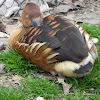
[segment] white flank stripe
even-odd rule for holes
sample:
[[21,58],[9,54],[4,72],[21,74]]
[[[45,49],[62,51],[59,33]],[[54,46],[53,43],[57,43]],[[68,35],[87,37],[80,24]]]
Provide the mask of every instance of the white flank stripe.
[[87,34],[85,34],[85,38],[87,42],[89,39],[89,35]]
[[60,54],[58,53],[54,53],[56,54],[53,54],[47,57],[48,60]]
[[27,45],[28,47],[28,44],[24,44],[24,50]]
[[48,48],[42,52],[45,53],[46,53],[46,54],[52,51],[52,49],[51,48]]
[[[35,52],[36,53],[40,47],[41,47],[47,43],[40,43],[37,48]],[[31,52],[30,51],[30,53],[31,53]]]
[[33,43],[31,47],[30,52],[30,54],[33,50],[39,43]]

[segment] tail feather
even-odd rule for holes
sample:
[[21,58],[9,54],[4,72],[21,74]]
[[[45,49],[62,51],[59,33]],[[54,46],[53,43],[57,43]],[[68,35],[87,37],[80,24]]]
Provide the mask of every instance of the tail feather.
[[93,67],[94,61],[94,60],[90,54],[90,52],[87,57],[79,63],[76,63],[71,61],[67,61],[59,62],[55,64],[55,70],[59,73],[69,77],[81,77],[86,75],[90,73]]
[[89,63],[83,66],[81,64],[80,68],[73,71],[75,74],[80,74],[83,75],[81,74],[85,75],[89,74],[93,67],[93,64],[91,62],[87,62]]

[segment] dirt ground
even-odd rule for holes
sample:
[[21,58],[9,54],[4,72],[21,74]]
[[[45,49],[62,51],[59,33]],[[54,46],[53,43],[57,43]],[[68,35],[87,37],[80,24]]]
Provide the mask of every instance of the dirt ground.
[[[54,8],[54,12],[52,13],[57,13],[64,16],[64,17],[68,19],[73,20],[79,23],[80,22],[85,22],[89,24],[98,24],[96,25],[100,24],[100,0],[61,0],[64,1],[58,5],[58,6]],[[68,4],[64,3],[66,1],[75,1],[70,3],[67,2],[67,3]]]

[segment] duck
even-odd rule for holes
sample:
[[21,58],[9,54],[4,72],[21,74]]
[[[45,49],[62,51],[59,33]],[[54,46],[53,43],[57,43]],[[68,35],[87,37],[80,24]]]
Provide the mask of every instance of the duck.
[[94,64],[95,61],[98,56],[97,49],[94,43],[89,35],[83,28],[76,24],[72,24],[69,20],[59,15],[50,15],[44,18],[43,19],[43,14],[42,14],[38,5],[34,3],[27,3],[24,8],[22,13],[21,20],[21,25],[20,25],[14,29],[10,36],[8,40],[8,44],[11,49],[16,49],[20,55],[21,55],[24,57],[33,64],[37,66],[39,68],[54,75],[62,75],[68,77],[82,77],[89,74],[92,71]]

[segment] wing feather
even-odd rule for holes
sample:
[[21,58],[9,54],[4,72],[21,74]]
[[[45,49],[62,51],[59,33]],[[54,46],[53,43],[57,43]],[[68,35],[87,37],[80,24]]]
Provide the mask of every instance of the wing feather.
[[[32,43],[31,45],[24,43],[19,43],[17,40],[15,44],[15,48],[19,53],[19,54],[23,56],[33,64],[37,65],[38,67],[48,72],[55,72],[55,70],[52,65],[53,64],[54,63],[58,60],[56,60],[56,55],[57,57],[58,53],[54,53],[52,50],[52,48],[48,48],[46,45],[46,43]],[[49,63],[53,63],[52,64],[51,64]]]
[[[58,15],[57,16],[53,15],[51,15],[47,16],[44,20],[44,25],[46,25],[52,29],[55,30],[60,29],[52,36],[56,36],[58,40],[59,40],[61,44],[60,48],[53,50],[54,52],[58,52],[59,54],[58,60],[59,59],[61,61],[69,60],[78,63],[80,62],[88,56],[88,53],[89,51],[92,56],[93,54],[93,58],[97,58],[97,51],[96,47],[93,42],[91,38],[87,32],[81,27],[80,26],[75,24],[75,25],[73,24],[68,20]],[[60,25],[55,28],[57,29],[51,28],[54,27],[57,25],[59,24]]]

